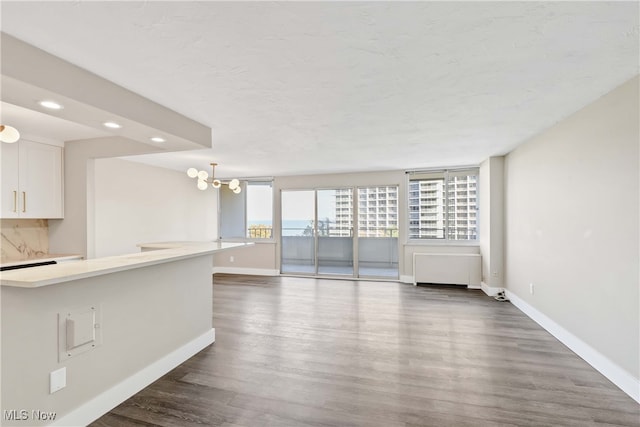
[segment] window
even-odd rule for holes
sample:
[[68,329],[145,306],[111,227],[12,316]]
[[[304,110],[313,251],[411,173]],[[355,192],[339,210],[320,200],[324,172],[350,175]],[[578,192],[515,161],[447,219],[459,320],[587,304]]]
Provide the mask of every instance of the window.
[[409,177],[409,239],[452,241],[476,241],[478,237],[477,222],[477,210],[476,195],[478,183],[478,169],[473,169],[433,172],[419,172],[411,173]]
[[222,186],[219,193],[220,213],[220,238],[229,238],[269,239],[273,237],[273,211],[272,206],[273,200],[272,181],[242,181],[242,192],[238,195],[229,190],[227,186]]

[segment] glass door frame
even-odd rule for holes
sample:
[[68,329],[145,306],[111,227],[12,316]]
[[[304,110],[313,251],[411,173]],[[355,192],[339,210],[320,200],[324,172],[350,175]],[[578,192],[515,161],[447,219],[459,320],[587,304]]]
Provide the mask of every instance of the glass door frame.
[[[317,260],[317,244],[316,229],[317,205],[317,195],[315,189],[299,188],[301,189],[280,189],[280,214],[278,219],[280,231],[279,235],[280,249],[280,274],[287,274],[299,276],[308,276],[312,277],[317,276],[318,263]],[[285,251],[284,237],[292,237],[283,235],[284,230],[283,223],[283,193],[287,192],[313,192],[313,216],[312,220],[313,226],[311,230],[311,237],[313,237],[313,272],[295,271],[284,271],[284,249]]]
[[[355,195],[357,191],[356,187],[352,186],[344,186],[340,187],[335,186],[331,187],[296,188],[290,189],[284,188],[280,189],[280,214],[278,219],[280,222],[280,274],[317,277],[346,278],[357,278],[358,265],[357,256],[357,231],[356,227],[357,209],[357,203],[355,203]],[[319,273],[319,260],[318,251],[319,247],[318,218],[318,192],[328,190],[351,190],[352,216],[351,225],[352,253],[352,261],[353,265],[351,274],[335,274]],[[296,192],[299,191],[313,191],[314,195],[314,215],[312,231],[312,235],[314,239],[314,272],[310,273],[302,272],[295,272],[283,271],[283,253],[284,249],[283,228],[282,224],[283,220],[283,212],[282,195],[286,192]]]
[[[322,277],[348,277],[352,278],[356,277],[356,268],[354,246],[355,237],[354,220],[354,199],[355,189],[352,187],[332,187],[328,188],[315,188],[316,200],[316,220],[315,224],[316,232],[316,259],[317,263],[316,275]],[[328,227],[329,234],[326,236],[322,235],[318,228],[321,223],[319,215],[321,205],[320,200],[320,192],[333,192],[332,197],[336,197],[337,202],[337,192],[341,190],[347,190],[350,192],[351,204],[351,219],[350,217],[351,226],[349,232],[349,236],[330,236],[331,226]],[[331,267],[326,265],[322,266],[322,257],[320,245],[323,237],[327,243],[332,239],[338,239],[342,237],[346,237],[350,239],[350,243],[347,248],[351,253],[351,258],[344,261],[350,262],[350,266],[345,268],[351,268],[351,273],[347,273],[320,271],[322,267]],[[337,210],[334,213],[334,219],[337,227],[338,220],[337,215]],[[338,265],[336,268],[340,268]]]
[[[399,233],[400,227],[400,186],[397,184],[384,184],[372,185],[344,186],[327,186],[308,188],[280,188],[280,214],[278,219],[280,222],[280,273],[286,275],[291,275],[317,277],[343,278],[387,280],[400,280],[400,254],[402,250],[402,246],[400,242],[400,236],[397,237],[397,245],[398,255],[396,276],[372,275],[364,275],[360,274],[360,259],[359,242],[360,238],[359,221],[359,204],[360,190],[364,189],[380,187],[395,187],[398,195],[397,208],[397,228]],[[319,261],[318,253],[319,245],[318,222],[318,192],[324,190],[351,190],[352,218],[351,234],[352,244],[352,255],[353,269],[352,274],[319,274]],[[301,272],[283,272],[283,251],[284,247],[283,243],[282,210],[282,194],[285,192],[295,192],[298,191],[314,191],[314,214],[312,234],[314,239],[314,272],[309,273]]]
[[[400,239],[400,190],[401,186],[395,182],[390,184],[371,184],[361,185],[354,187],[355,191],[354,202],[355,203],[354,212],[358,214],[354,223],[355,242],[354,251],[357,251],[354,258],[358,261],[358,268],[355,272],[355,277],[364,279],[387,280],[391,280],[395,281],[400,280],[400,261],[403,248]],[[397,258],[396,262],[397,266],[395,276],[383,275],[363,275],[360,271],[359,264],[361,260],[360,257],[359,243],[361,238],[366,238],[369,236],[360,236],[360,221],[359,208],[361,190],[374,188],[376,189],[381,187],[390,188],[395,188],[396,196],[396,230],[398,234],[396,237],[397,241],[396,244]],[[377,209],[381,206],[377,204]],[[388,210],[390,205],[386,205]],[[368,211],[363,213],[368,215]],[[375,213],[379,214],[379,210]]]

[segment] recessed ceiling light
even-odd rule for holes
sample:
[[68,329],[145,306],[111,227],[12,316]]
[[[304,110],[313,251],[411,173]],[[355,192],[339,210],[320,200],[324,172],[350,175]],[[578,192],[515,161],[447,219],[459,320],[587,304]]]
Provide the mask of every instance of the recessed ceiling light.
[[103,125],[108,128],[114,129],[118,129],[122,127],[121,125],[115,122],[104,122]]
[[44,100],[39,102],[39,105],[48,109],[56,110],[60,110],[64,107],[60,104],[54,101],[48,100]]
[[167,141],[164,138],[160,137],[151,137],[150,140],[157,143],[162,143]]

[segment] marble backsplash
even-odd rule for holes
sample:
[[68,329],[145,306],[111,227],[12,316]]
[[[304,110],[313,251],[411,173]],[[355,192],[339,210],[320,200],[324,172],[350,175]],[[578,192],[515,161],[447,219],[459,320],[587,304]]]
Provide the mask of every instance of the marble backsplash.
[[48,222],[46,219],[0,219],[1,237],[1,248],[0,262],[19,261],[43,255],[49,253]]

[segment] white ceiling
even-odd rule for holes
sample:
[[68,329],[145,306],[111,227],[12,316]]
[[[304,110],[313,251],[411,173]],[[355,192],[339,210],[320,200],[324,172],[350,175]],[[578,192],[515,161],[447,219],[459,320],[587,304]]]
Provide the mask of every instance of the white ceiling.
[[639,73],[638,2],[188,2],[1,2],[3,31],[110,80],[214,129],[212,150],[144,155],[144,161],[178,169],[193,165],[206,168],[211,160],[218,161],[221,176],[262,176],[435,167],[477,164],[489,156],[503,154]]
[[48,140],[55,142],[70,141],[70,140],[95,138],[109,135],[107,132],[62,119],[40,112],[9,104],[5,102],[0,102],[0,116],[2,119],[2,123],[11,125],[20,131],[21,137],[25,139]]

